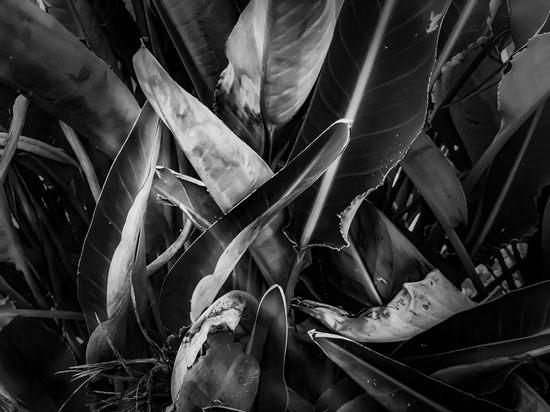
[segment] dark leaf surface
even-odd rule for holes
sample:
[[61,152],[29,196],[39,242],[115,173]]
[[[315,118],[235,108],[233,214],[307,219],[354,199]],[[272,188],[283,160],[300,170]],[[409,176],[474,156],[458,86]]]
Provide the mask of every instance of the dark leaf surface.
[[112,158],[116,156],[139,114],[139,106],[127,88],[116,76],[103,61],[91,52],[55,19],[45,13],[28,1],[8,0],[2,2],[0,12],[0,81],[23,94],[46,111],[62,120],[88,139]]
[[316,179],[341,152],[348,142],[349,132],[349,122],[338,122],[326,131],[303,152],[262,186],[202,234],[176,263],[165,279],[161,293],[160,302],[161,318],[164,326],[170,331],[174,332],[190,322],[190,306],[181,302],[189,302],[196,286],[202,278],[214,273],[219,259],[227,247],[240,232],[263,215],[273,215],[276,209],[281,210]]
[[[76,364],[74,358],[68,347],[58,335],[37,320],[26,318],[17,318],[0,331],[0,381],[12,394],[27,404],[33,411],[48,412],[57,412],[62,405],[79,385],[79,382],[71,382],[71,374],[55,374],[59,371],[65,371]],[[81,388],[69,402],[66,406],[67,410],[78,412],[84,412],[89,410],[87,404],[93,400],[86,396],[85,389]]]
[[227,39],[238,19],[240,13],[233,1],[221,0],[153,0],[153,1],[185,67],[191,78],[201,100],[207,107],[212,108],[214,97],[214,92],[221,73],[227,65],[227,59],[225,55],[225,46]]
[[309,333],[314,342],[320,346],[330,359],[343,369],[347,373],[368,393],[381,403],[391,410],[416,411],[434,410],[443,411],[462,411],[469,410],[502,411],[507,410],[487,401],[483,401],[443,383],[424,375],[417,371],[354,342],[336,335],[312,332]]
[[521,360],[520,356],[528,352],[540,350],[543,354],[550,344],[550,321],[547,316],[550,304],[547,297],[550,292],[550,282],[544,282],[509,293],[495,300],[456,315],[405,342],[391,356],[406,363],[425,373],[433,373],[445,368],[476,363],[494,359],[502,359],[512,361],[516,359]]
[[[130,211],[140,190],[145,184],[147,177],[156,163],[155,150],[158,156],[159,144],[159,118],[151,106],[146,103],[133,129],[109,173],[93,217],[83,248],[79,264],[78,286],[80,302],[84,311],[90,334],[98,327],[96,314],[102,322],[106,320],[113,314],[108,313],[108,281],[109,271],[115,252],[121,241],[123,229]],[[128,294],[124,299],[130,299]]]
[[[331,46],[320,75],[311,106],[293,152],[294,156],[332,122],[337,119],[351,116],[354,120],[350,144],[334,170],[300,197],[291,207],[292,222],[289,230],[299,243],[321,244],[340,248],[346,244],[343,238],[359,203],[347,209],[355,198],[373,190],[381,183],[386,175],[404,156],[410,144],[421,130],[427,110],[427,87],[435,58],[439,27],[449,2],[443,0],[429,1],[399,2],[391,12],[386,28],[381,17],[386,1],[347,0],[342,7]],[[371,55],[374,61],[365,89],[357,91],[361,98],[357,106],[350,107],[351,98],[361,85],[360,76],[369,72],[369,62],[365,60],[370,46],[380,46],[376,56]],[[375,30],[382,30],[380,43],[374,41]],[[300,241],[305,232],[309,242]]]
[[250,353],[260,364],[261,373],[258,391],[255,402],[259,410],[269,412],[285,412],[288,404],[288,394],[284,374],[284,369],[288,336],[287,310],[284,292],[280,286],[274,284],[265,294],[260,302],[253,331],[251,337],[252,341]]

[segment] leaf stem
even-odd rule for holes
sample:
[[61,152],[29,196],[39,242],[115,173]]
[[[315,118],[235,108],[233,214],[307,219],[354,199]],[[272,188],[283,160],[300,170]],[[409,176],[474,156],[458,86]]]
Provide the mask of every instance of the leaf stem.
[[79,321],[84,321],[85,319],[84,314],[80,312],[53,310],[24,309],[23,309],[2,309],[0,312],[0,318],[11,317],[25,317],[42,318],[59,319],[63,319]]
[[477,296],[481,299],[483,299],[488,296],[487,291],[476,271],[475,267],[462,242],[456,233],[454,229],[446,225],[442,225],[446,233],[462,263],[465,269],[468,276],[471,280],[477,292]]
[[8,133],[7,142],[0,160],[0,186],[2,186],[5,180],[12,160],[15,153],[22,130],[24,125],[27,109],[29,102],[24,96],[18,96],[15,101],[13,107],[13,117],[10,124]]
[[193,227],[193,225],[190,219],[186,219],[184,227],[176,239],[160,256],[147,266],[147,275],[148,277],[157,271],[171,259],[181,248],[188,237]]
[[534,115],[527,134],[524,140],[520,150],[510,171],[503,187],[488,218],[485,223],[470,253],[470,256],[474,256],[480,248],[494,223],[508,193],[514,179],[520,166],[526,151],[532,139],[535,130],[538,124],[545,105],[545,102],[540,105]]

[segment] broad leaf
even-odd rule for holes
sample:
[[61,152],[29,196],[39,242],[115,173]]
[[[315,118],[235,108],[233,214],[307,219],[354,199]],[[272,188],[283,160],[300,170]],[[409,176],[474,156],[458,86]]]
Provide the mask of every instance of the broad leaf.
[[85,44],[113,70],[117,73],[118,71],[117,63],[106,37],[100,26],[97,18],[89,2],[85,0],[43,0],[46,7],[46,12],[54,17],[77,38],[85,41]]
[[365,391],[350,377],[346,377],[326,391],[317,401],[315,407],[315,412],[336,412],[345,404],[360,396],[364,395]]
[[258,386],[260,374],[260,368],[254,357],[246,355],[241,344],[234,341],[234,336],[226,332],[212,334],[207,341],[207,347],[205,355],[199,358],[186,374],[177,400],[174,401],[173,412],[188,412],[193,405],[204,407],[220,405],[245,411],[250,409],[254,401]]
[[0,47],[3,51],[0,56],[0,81],[23,94],[46,111],[68,124],[111,157],[115,157],[131,129],[139,113],[139,106],[127,87],[121,82],[105,63],[91,52],[56,20],[39,9],[28,1],[6,0],[0,5]]
[[368,201],[364,201],[360,207],[350,227],[349,234],[350,246],[339,251],[330,250],[321,252],[324,278],[332,285],[342,292],[368,307],[380,305],[387,303],[399,292],[405,282],[420,281],[433,267],[416,248],[387,217]]
[[545,22],[550,12],[550,1],[546,0],[509,0],[510,15],[509,20],[510,31],[514,41],[515,48],[518,49],[527,43],[530,38],[538,32]]
[[332,0],[307,0],[299,2],[292,0],[252,0],[241,15],[227,42],[226,51],[229,63],[222,75],[216,91],[216,112],[232,130],[236,134],[264,158],[270,159],[275,129],[285,124],[296,114],[307,98],[317,78],[332,38],[337,14],[336,2]]
[[[171,331],[176,331],[190,321],[190,308],[181,302],[188,302],[193,294],[195,302],[201,306],[193,309],[197,316],[212,302],[225,280],[258,231],[318,178],[321,173],[337,158],[347,144],[349,135],[349,123],[341,121],[336,123],[311,144],[306,150],[262,186],[213,225],[197,239],[178,261],[167,275],[161,293],[160,302],[161,318],[164,326]],[[202,284],[201,291],[193,291],[200,280]],[[246,229],[238,239],[234,238]],[[203,298],[197,299],[200,294],[204,294]],[[208,278],[204,277],[214,274]]]
[[121,308],[129,303],[129,280],[131,276],[138,236],[142,223],[145,205],[151,185],[160,144],[159,133],[159,119],[151,105],[146,104],[110,171],[103,189],[83,247],[79,264],[78,286],[80,302],[85,313],[88,329],[92,333],[98,326],[98,318],[100,322],[106,321],[118,313]]
[[328,357],[339,366],[367,392],[383,405],[392,410],[426,410],[449,411],[481,410],[488,411],[502,411],[507,410],[487,401],[481,400],[436,380],[428,377],[417,371],[345,338],[334,335],[310,331],[311,339],[320,346]]
[[430,328],[455,314],[472,308],[476,305],[453,286],[439,271],[435,270],[429,273],[424,280],[417,282],[405,283],[401,292],[396,295],[394,299],[385,306],[371,308],[359,316],[354,317],[342,309],[336,308],[329,305],[308,300],[298,300],[295,306],[327,327],[343,336],[358,342],[393,342],[406,340]]
[[[226,125],[196,99],[176,84],[147,50],[143,48],[135,56],[134,61],[141,86],[152,105],[172,131],[183,151],[199,175],[217,204],[224,213],[228,211],[274,174],[266,163],[247,145],[229,130]],[[272,234],[275,247],[265,247],[264,241],[252,242],[251,251],[268,283],[283,283],[290,269],[292,248],[290,243],[281,231],[282,219],[274,216],[273,221],[267,225],[261,239]]]
[[425,133],[421,132],[412,144],[407,154],[400,164],[407,175],[412,181],[441,224],[453,228],[462,223],[467,224],[467,207],[464,193],[455,169],[441,151],[428,137]]
[[284,370],[288,336],[288,323],[287,316],[288,312],[284,292],[280,286],[274,284],[264,295],[260,301],[256,318],[249,345],[251,355],[259,362],[261,371],[258,392],[255,402],[257,409],[266,412],[286,412],[288,403],[288,394],[284,374]]
[[[16,318],[0,331],[0,380],[5,388],[16,397],[27,404],[33,411],[58,412],[61,407],[78,387],[80,383],[71,381],[71,376],[65,373],[59,374],[58,372],[67,371],[70,367],[75,365],[74,357],[64,341],[55,333],[40,322],[27,318]],[[90,409],[86,406],[93,400],[86,396],[86,390],[81,388],[65,406],[66,410],[78,412],[84,412]]]
[[550,95],[550,33],[542,33],[529,40],[526,47],[514,55],[509,62],[511,67],[502,78],[499,84],[498,91],[499,111],[503,114],[500,128],[491,145],[476,164],[464,182],[465,191],[468,192],[492,162],[497,154],[512,136]]
[[233,1],[205,0],[152,0],[169,34],[202,102],[211,109],[214,98],[214,92],[221,73],[227,65],[224,49],[227,39],[238,19],[239,12]]
[[223,214],[202,183],[178,178],[170,169],[162,167],[157,169],[152,191],[156,194],[157,198],[167,201],[180,208],[193,223],[197,227],[202,230],[205,230],[213,224]]
[[[192,392],[200,392],[200,386],[204,385],[204,392],[208,392],[208,386],[215,383],[209,373],[197,376],[197,370],[193,372],[193,367],[203,359],[199,355],[203,350],[203,345],[207,343],[208,338],[211,338],[220,331],[231,331],[234,335],[231,339],[248,336],[252,330],[258,306],[258,302],[250,295],[241,291],[231,291],[216,301],[193,325],[186,334],[178,350],[173,369],[171,384],[172,399],[175,405],[184,405],[192,396]],[[210,358],[221,354],[211,353]],[[242,352],[243,348],[241,347],[237,352]],[[199,382],[192,382],[195,378]],[[256,378],[255,387],[258,383]]]
[[343,4],[331,46],[314,93],[313,100],[292,155],[296,155],[336,118],[354,118],[350,144],[340,159],[318,183],[291,205],[292,220],[289,231],[301,248],[311,244],[320,244],[340,248],[346,245],[347,230],[362,198],[380,184],[386,175],[404,156],[410,144],[422,129],[427,109],[427,87],[435,58],[439,27],[449,2],[444,0],[411,2],[376,1],[348,0]]
[[[550,292],[550,282],[544,282],[509,293],[497,299],[456,315],[404,343],[394,352],[391,356],[425,373],[430,374],[442,371],[441,376],[448,375],[450,380],[459,381],[465,376],[470,376],[482,373],[504,364],[525,360],[529,352],[542,354],[550,349],[550,322],[547,316],[549,303],[547,297]],[[443,369],[448,369],[444,374]]]

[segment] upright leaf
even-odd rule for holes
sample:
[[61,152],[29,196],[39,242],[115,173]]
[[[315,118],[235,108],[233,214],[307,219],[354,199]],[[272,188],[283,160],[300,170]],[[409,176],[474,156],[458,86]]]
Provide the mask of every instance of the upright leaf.
[[275,129],[287,123],[298,111],[308,96],[317,78],[332,38],[337,13],[335,0],[307,0],[299,2],[291,0],[252,0],[241,15],[227,42],[226,52],[229,64],[222,74],[216,93],[216,112],[232,130],[236,134],[264,158],[270,158],[273,135]]
[[261,372],[258,391],[255,401],[258,409],[267,412],[286,412],[289,398],[284,376],[284,372],[288,335],[287,307],[284,292],[280,286],[274,285],[265,293],[260,302],[253,330],[251,336],[250,353],[260,364]]
[[366,392],[370,394],[379,402],[392,410],[426,410],[449,411],[481,410],[488,411],[503,411],[508,410],[497,405],[474,397],[453,387],[426,376],[392,359],[386,357],[366,347],[360,345],[348,339],[329,334],[310,331],[310,336],[315,343],[320,346],[328,357],[339,366],[363,388]]
[[211,108],[214,100],[214,93],[220,74],[227,65],[224,49],[228,37],[238,20],[239,12],[234,2],[225,0],[153,0],[159,14],[194,85],[201,100],[207,107]]
[[131,129],[139,113],[139,106],[127,88],[116,76],[105,63],[91,52],[56,20],[39,9],[28,1],[6,0],[0,6],[0,60],[0,81],[23,94],[46,111],[68,124],[111,157],[115,157]]
[[[177,331],[191,320],[188,306],[181,302],[189,302],[196,285],[204,278],[202,291],[197,291],[209,297],[204,300],[194,300],[200,305],[195,308],[197,315],[211,302],[219,290],[224,278],[232,269],[248,245],[243,241],[249,242],[262,226],[291,202],[306,188],[310,186],[315,180],[342,151],[348,142],[349,130],[349,123],[341,121],[331,127],[317,139],[293,161],[289,163],[272,178],[203,233],[184,254],[167,275],[161,293],[160,302],[161,318],[164,326],[170,331]],[[234,241],[237,235],[246,229],[245,234]],[[204,277],[213,274],[209,279]]]
[[291,207],[292,220],[289,231],[302,248],[310,244],[321,244],[339,248],[346,245],[347,230],[362,198],[380,184],[386,175],[404,156],[409,146],[423,126],[428,100],[427,89],[435,58],[439,27],[449,2],[445,0],[410,2],[348,0],[343,4],[333,40],[322,70],[307,117],[293,151],[293,157],[335,119],[345,117],[354,119],[351,142],[345,153],[316,185],[301,196]]
[[92,333],[98,326],[97,316],[100,322],[106,321],[119,311],[120,306],[129,303],[129,289],[128,276],[131,276],[132,255],[137,247],[137,232],[141,226],[139,222],[144,213],[144,207],[151,185],[160,144],[158,131],[159,119],[151,105],[146,104],[108,175],[92,220],[83,248],[79,264],[78,285],[79,299],[85,314],[89,332]]
[[407,175],[413,182],[439,221],[447,227],[456,227],[459,223],[467,223],[467,208],[465,196],[455,169],[441,151],[428,137],[425,133],[421,132],[412,144],[407,154],[400,164]]
[[515,48],[518,49],[527,43],[530,38],[538,32],[545,22],[548,17],[550,10],[550,2],[547,0],[509,0],[509,14],[510,12],[509,22],[510,30],[515,44]]

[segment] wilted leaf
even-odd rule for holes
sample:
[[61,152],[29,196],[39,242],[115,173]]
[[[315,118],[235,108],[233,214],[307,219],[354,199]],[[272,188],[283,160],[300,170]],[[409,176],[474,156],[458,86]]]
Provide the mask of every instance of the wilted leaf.
[[453,286],[439,271],[435,270],[429,273],[424,280],[417,282],[405,283],[402,290],[395,297],[392,301],[385,306],[371,308],[364,313],[357,317],[353,317],[344,310],[325,304],[307,300],[300,300],[295,306],[319,321],[324,325],[343,336],[358,342],[392,342],[406,340],[428,329],[450,317],[456,313],[473,308],[475,304]]
[[466,377],[475,376],[502,365],[523,361],[536,354],[541,354],[550,350],[550,321],[547,316],[549,303],[547,297],[550,292],[550,282],[544,282],[509,293],[497,299],[456,315],[403,343],[391,356],[427,374],[439,373],[444,380],[447,374],[449,381],[458,382]]
[[103,189],[83,247],[79,264],[78,287],[80,303],[85,313],[88,329],[91,334],[98,326],[98,321],[103,322],[118,314],[129,301],[130,282],[139,233],[142,226],[146,203],[149,194],[160,144],[159,133],[159,119],[151,105],[146,104],[110,171]]
[[157,198],[167,201],[181,209],[198,229],[205,230],[223,215],[220,209],[209,194],[206,188],[196,183],[178,178],[170,169],[162,167],[157,169],[152,191],[157,195]]
[[[197,239],[178,261],[167,275],[161,293],[160,302],[161,318],[164,326],[171,331],[176,331],[202,312],[214,299],[229,273],[242,255],[259,230],[291,202],[323,172],[342,151],[348,142],[349,132],[349,122],[340,121],[336,123],[317,139],[293,161],[289,163],[271,179],[213,225]],[[180,304],[190,300],[192,293],[194,302],[201,305],[193,307],[194,315],[190,317],[189,306]],[[197,284],[203,278],[201,290],[194,291]],[[238,239],[234,238],[246,229]],[[199,295],[203,295],[202,299],[197,299]],[[185,277],[185,282],[180,281]]]
[[433,267],[416,248],[387,217],[369,202],[365,201],[360,207],[350,227],[349,234],[350,246],[339,251],[326,250],[321,253],[329,258],[329,262],[323,260],[323,265],[327,268],[324,275],[330,284],[336,286],[339,290],[367,306],[376,306],[389,302],[401,289],[405,282],[420,281]]
[[400,164],[407,175],[412,181],[441,224],[453,228],[462,223],[467,224],[467,207],[464,193],[455,169],[441,151],[429,138],[425,133],[421,132],[412,144],[407,154]]
[[[64,403],[79,386],[79,382],[71,382],[71,375],[64,373],[59,375],[58,372],[65,371],[76,364],[74,358],[70,350],[60,337],[40,322],[33,319],[23,318],[17,318],[0,331],[0,380],[5,388],[16,397],[27,404],[34,411],[57,412]],[[85,389],[80,389],[65,406],[66,410],[78,412],[84,412],[89,410],[87,405],[93,400],[86,395]]]
[[481,400],[422,374],[415,370],[382,355],[368,348],[340,336],[309,331],[312,340],[320,346],[328,357],[339,366],[351,377],[368,393],[389,410],[426,410],[449,411],[481,410],[488,411],[502,411],[507,410],[487,401]]
[[320,181],[292,204],[290,231],[300,247],[320,244],[340,248],[346,245],[347,230],[362,198],[383,182],[384,177],[404,156],[410,144],[422,129],[427,109],[427,89],[435,58],[439,27],[449,2],[444,0],[399,3],[388,1],[347,0],[342,7],[332,43],[315,90],[313,100],[292,155],[296,155],[335,119],[347,117],[354,120],[350,144],[340,159]]
[[[216,91],[216,112],[235,133],[264,158],[270,159],[273,142],[273,134],[276,128],[285,124],[296,114],[308,96],[317,78],[332,38],[337,14],[336,2],[331,0],[307,0],[299,2],[292,0],[252,0],[241,15],[227,42],[226,51],[229,63],[222,75]],[[268,129],[264,131],[264,122]]]
[[256,409],[267,412],[286,412],[289,398],[284,373],[288,334],[287,306],[284,292],[280,286],[274,284],[264,295],[260,301],[256,318],[249,345],[251,355],[259,362],[261,371],[258,392],[255,402]]
[[91,52],[56,20],[43,12],[29,1],[7,0],[2,2],[0,16],[0,47],[3,51],[0,55],[0,81],[23,94],[46,111],[68,124],[106,153],[112,158],[116,156],[139,114],[139,106],[129,90],[116,76],[103,61]]

